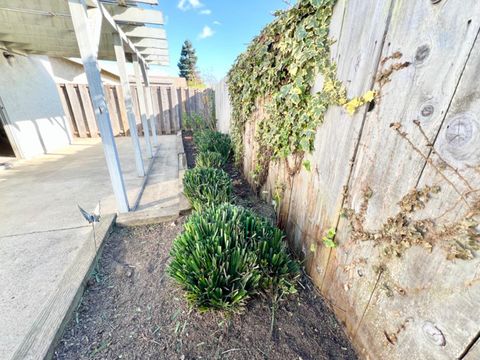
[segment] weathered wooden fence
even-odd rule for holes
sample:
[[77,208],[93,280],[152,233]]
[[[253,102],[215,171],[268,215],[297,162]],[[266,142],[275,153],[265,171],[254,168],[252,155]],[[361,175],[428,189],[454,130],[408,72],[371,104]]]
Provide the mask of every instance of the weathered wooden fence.
[[[291,177],[295,161],[292,157],[271,164],[267,181],[262,190],[269,200],[280,198],[279,220],[297,250],[305,257],[307,270],[346,328],[363,357],[369,359],[480,359],[480,253],[474,250],[478,244],[478,228],[470,228],[466,222],[479,215],[480,163],[480,89],[477,81],[480,70],[480,4],[477,0],[421,1],[393,0],[338,0],[329,34],[336,40],[331,55],[338,65],[338,77],[347,87],[349,97],[358,96],[373,88],[379,93],[375,106],[364,107],[352,117],[339,107],[330,108],[316,135],[314,152],[303,159],[311,162],[310,172],[303,168]],[[260,98],[258,108],[246,126],[244,148],[244,172],[251,182],[257,145],[255,138],[256,124],[266,117]],[[336,248],[326,248],[321,239],[332,226],[337,229]],[[441,188],[425,196],[413,189],[422,190],[427,185]],[[386,253],[388,243],[381,242],[390,240],[398,256]],[[434,226],[438,231],[431,237],[428,226]],[[345,218],[343,209],[353,209]]]
[[230,122],[231,106],[228,93],[226,79],[223,79],[213,87],[215,99],[215,113],[217,124],[217,128],[219,132],[225,133],[229,133],[230,129]]
[[[159,134],[174,134],[181,129],[183,122],[188,115],[199,114],[206,118],[213,117],[211,103],[212,89],[204,89],[178,88],[171,86],[152,86],[150,87],[157,130]],[[98,137],[99,134],[87,85],[67,83],[69,84],[58,84],[58,89],[65,112],[70,121],[73,132],[76,137]],[[122,89],[120,85],[103,85],[112,124],[112,128],[115,136],[127,136],[130,132]],[[137,122],[137,128],[139,135],[143,135],[143,129],[141,125],[138,93],[135,85],[131,85],[132,99]]]

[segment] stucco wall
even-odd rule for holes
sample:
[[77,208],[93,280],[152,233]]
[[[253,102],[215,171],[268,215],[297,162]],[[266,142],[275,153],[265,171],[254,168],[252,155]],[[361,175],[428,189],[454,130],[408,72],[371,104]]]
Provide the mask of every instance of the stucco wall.
[[42,56],[16,56],[9,61],[0,53],[0,95],[9,121],[6,125],[10,130],[19,151],[19,156],[23,158],[29,158],[49,152],[52,152],[71,143],[71,131],[63,110],[54,80],[51,66],[48,57]]
[[[82,64],[63,58],[49,57],[55,81],[58,83],[64,83],[87,84],[87,80],[85,72]],[[104,84],[112,84],[116,85],[119,84],[119,77],[106,71],[102,70],[101,73],[101,77]]]

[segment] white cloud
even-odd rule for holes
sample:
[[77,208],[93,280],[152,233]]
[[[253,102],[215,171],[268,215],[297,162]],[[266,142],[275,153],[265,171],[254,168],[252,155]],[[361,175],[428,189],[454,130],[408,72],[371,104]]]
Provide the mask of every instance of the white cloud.
[[204,27],[202,31],[198,36],[200,39],[204,39],[213,36],[215,32],[208,26],[204,26]]
[[204,9],[206,10],[202,10],[201,9],[200,14],[205,15],[211,15],[212,11],[209,9]]
[[200,8],[204,6],[203,3],[202,4],[200,0],[180,0],[178,3],[177,7],[181,10],[183,11],[187,11],[193,8],[194,9]]
[[221,25],[221,22],[217,21],[213,21],[213,24],[216,25]]

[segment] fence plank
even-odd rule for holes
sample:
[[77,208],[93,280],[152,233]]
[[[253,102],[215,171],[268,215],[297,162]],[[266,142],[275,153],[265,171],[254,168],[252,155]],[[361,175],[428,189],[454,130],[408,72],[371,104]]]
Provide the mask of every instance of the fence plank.
[[171,133],[170,107],[169,96],[168,97],[167,87],[161,85],[160,89],[161,103],[162,107],[162,111],[163,127],[165,130],[166,135]]
[[[349,187],[350,199],[347,206],[359,210],[367,184],[373,191],[366,214],[365,225],[368,230],[378,229],[387,218],[399,211],[397,204],[401,198],[417,185],[420,174],[425,165],[408,143],[389,127],[391,122],[400,121],[403,129],[420,150],[428,153],[429,148],[411,121],[420,116],[427,105],[435,107],[435,114],[424,121],[425,129],[428,136],[438,132],[441,120],[450,102],[478,30],[478,17],[471,28],[465,26],[472,17],[466,13],[476,5],[470,0],[460,7],[454,2],[447,2],[442,5],[442,11],[428,2],[414,2],[400,1],[394,3],[392,24],[386,36],[386,44],[382,52],[382,60],[395,54],[397,58],[387,60],[379,67],[379,73],[389,77],[389,81],[375,84],[382,99],[367,117]],[[344,254],[329,262],[331,278],[323,288],[328,290],[327,298],[334,299],[345,296],[345,303],[337,302],[348,314],[354,341],[365,345],[364,356],[383,358],[400,359],[410,355],[404,349],[415,349],[419,357],[454,358],[464,349],[456,340],[451,341],[444,347],[438,347],[421,338],[423,324],[432,320],[441,329],[451,329],[451,318],[433,312],[432,302],[442,305],[443,300],[432,292],[404,297],[394,289],[403,289],[407,294],[430,282],[436,271],[429,260],[435,260],[439,253],[427,254],[422,249],[414,248],[397,261],[388,261],[388,271],[379,271],[374,265],[385,260],[380,247],[370,242],[355,244],[349,242],[348,223],[343,221],[337,238],[340,244],[338,251]],[[394,352],[377,339],[385,338],[385,333],[393,333],[407,323],[410,318],[417,326],[405,326]],[[419,311],[418,302],[430,307],[429,311]],[[425,265],[420,268],[418,262],[408,263],[414,259],[422,260]],[[446,57],[456,59],[453,63],[444,61]],[[386,289],[393,289],[393,299]],[[355,274],[355,270],[361,271],[362,278]],[[414,272],[411,278],[405,271]],[[447,333],[448,339],[456,335]],[[412,34],[426,34],[423,36],[412,36]]]
[[113,86],[109,85],[104,85],[104,90],[111,121],[112,128],[114,136],[118,136],[120,133],[120,129],[118,116],[117,109],[113,92]]
[[57,89],[59,93],[60,98],[64,112],[68,119],[72,134],[77,133],[78,133],[78,131],[74,122],[74,116],[68,100],[68,95],[66,91],[65,84],[57,84]]
[[74,84],[66,84],[65,86],[73,113],[74,119],[78,133],[79,137],[83,138],[87,137],[87,130],[80,101],[76,88]]
[[170,86],[171,105],[171,109],[173,124],[173,131],[177,132],[181,128],[180,125],[180,113],[178,95],[177,88],[173,85],[171,88]]
[[78,87],[81,99],[82,105],[88,126],[90,137],[99,137],[99,134],[96,122],[96,120],[92,104],[91,99],[87,85],[79,84]]
[[183,98],[184,99],[183,89],[180,87],[181,88],[177,88],[178,109],[179,119],[179,129],[183,129],[184,116],[185,114]]
[[141,125],[141,119],[139,106],[138,101],[138,96],[137,89],[135,85],[131,85],[132,102],[136,120],[137,132],[139,136],[143,136],[143,128]]
[[[333,306],[339,319],[346,322],[348,332],[352,335],[356,333],[356,325],[362,316],[374,287],[376,278],[373,273],[363,277],[360,293],[353,297],[349,287],[351,273],[343,271],[345,265],[358,260],[348,257],[351,253],[347,236],[339,217],[344,203],[345,188],[351,175],[351,164],[358,148],[360,136],[364,125],[367,107],[361,107],[353,117],[340,108],[336,107],[328,110],[323,124],[318,128],[314,145],[316,150],[310,155],[306,156],[306,160],[311,162],[312,175],[308,175],[303,168],[295,179],[294,192],[292,199],[290,221],[304,231],[310,274]],[[343,31],[332,36],[339,39],[331,53],[331,58],[337,58],[338,77],[346,86],[349,98],[361,95],[372,88],[381,54],[385,32],[389,25],[388,21],[391,11],[392,1],[376,2],[348,1],[335,8],[335,16],[343,25],[331,27],[331,31]],[[326,248],[322,240],[329,228],[337,228],[337,235],[335,240],[340,245],[334,249]],[[314,208],[307,204],[310,216],[302,216],[302,201],[315,202]],[[358,23],[358,15],[372,20],[367,23]],[[317,195],[309,201],[307,193]],[[311,245],[316,249],[313,254],[309,253]],[[363,247],[358,247],[358,254],[362,254]],[[342,17],[338,17],[338,12],[342,12]],[[348,126],[338,126],[339,122]],[[309,189],[303,193],[302,187]],[[338,283],[338,276],[343,280]]]
[[195,96],[194,89],[187,88],[187,100],[188,114],[191,115],[195,113],[196,113],[195,103],[194,99],[195,101],[194,94]]
[[[463,352],[474,340],[479,330],[480,318],[478,303],[480,296],[479,274],[480,258],[464,261],[447,260],[446,252],[438,242],[431,253],[417,247],[409,250],[403,257],[392,259],[388,266],[388,276],[383,280],[390,288],[403,288],[411,296],[400,296],[392,302],[385,295],[385,291],[377,288],[373,295],[375,307],[368,308],[363,321],[364,327],[379,323],[393,313],[403,314],[422,326],[407,327],[398,342],[398,346],[416,348],[420,354],[440,359],[460,358]],[[473,48],[468,49],[468,45],[480,27],[480,18],[477,18],[472,29],[466,29],[466,33],[458,31],[456,36],[447,32],[453,37],[447,51],[458,51],[457,66],[461,66],[466,52],[468,60],[463,70],[457,72],[449,66],[445,66],[442,84],[421,84],[421,92],[426,86],[430,94],[438,95],[428,99],[435,104],[433,114],[427,118],[419,117],[420,123],[425,132],[434,134],[429,137],[440,157],[431,153],[433,164],[442,164],[444,160],[452,167],[441,170],[448,181],[430,164],[426,164],[417,187],[436,185],[441,187],[440,193],[435,195],[423,211],[416,214],[419,219],[435,219],[436,224],[446,224],[463,220],[471,210],[461,199],[454,186],[462,193],[480,189],[480,177],[474,168],[480,164],[480,123],[474,114],[480,114],[480,98],[470,95],[477,91],[477,85],[470,80],[477,75],[480,68],[480,42],[477,38]],[[472,17],[467,10],[471,2],[462,10],[452,5],[446,9],[444,26],[458,29]],[[442,348],[424,341],[422,327],[427,322],[440,329],[447,343]],[[430,56],[437,57],[434,64],[446,55],[441,49],[435,49]],[[417,154],[410,154],[411,159],[423,163],[423,159]],[[419,139],[414,142],[419,148],[428,141]],[[467,197],[471,206],[477,197]],[[396,331],[391,324],[387,329],[388,333]],[[368,329],[373,336],[378,335],[379,331]],[[461,37],[465,43],[453,46]],[[382,349],[376,344],[375,352],[379,353]],[[414,293],[412,289],[429,289]],[[441,33],[437,35],[445,42],[445,37]],[[463,181],[453,169],[462,174]],[[445,211],[456,204],[450,213]],[[433,128],[439,126],[438,135]],[[459,139],[458,134],[469,137]],[[407,134],[413,138],[413,130]],[[446,114],[442,114],[442,109],[447,109]],[[452,93],[454,97],[449,105]],[[464,127],[460,131],[456,126]],[[460,235],[456,240],[461,241]]]
[[159,134],[163,134],[162,124],[161,117],[161,105],[158,103],[160,102],[159,95],[158,87],[156,86],[151,86],[150,88],[152,100],[154,118],[156,123],[156,127]]
[[120,85],[116,85],[115,88],[115,98],[117,107],[119,114],[120,123],[122,134],[125,136],[129,134],[129,127],[127,111],[122,86]]

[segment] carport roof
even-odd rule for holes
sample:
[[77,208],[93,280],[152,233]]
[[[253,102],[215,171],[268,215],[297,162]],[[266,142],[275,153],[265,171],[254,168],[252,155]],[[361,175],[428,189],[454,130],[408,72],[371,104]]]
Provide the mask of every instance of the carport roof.
[[[60,57],[80,57],[78,46],[67,0],[0,0],[0,48],[14,53],[25,54],[39,54]],[[152,8],[142,8],[137,5],[140,3],[156,5],[158,0],[86,0],[87,7],[100,9],[103,17],[98,54],[98,60],[115,60],[114,43],[114,34],[119,34],[122,39],[127,57],[136,54],[140,60],[150,64],[168,65],[169,61],[167,37],[163,25],[163,17],[161,12]]]

